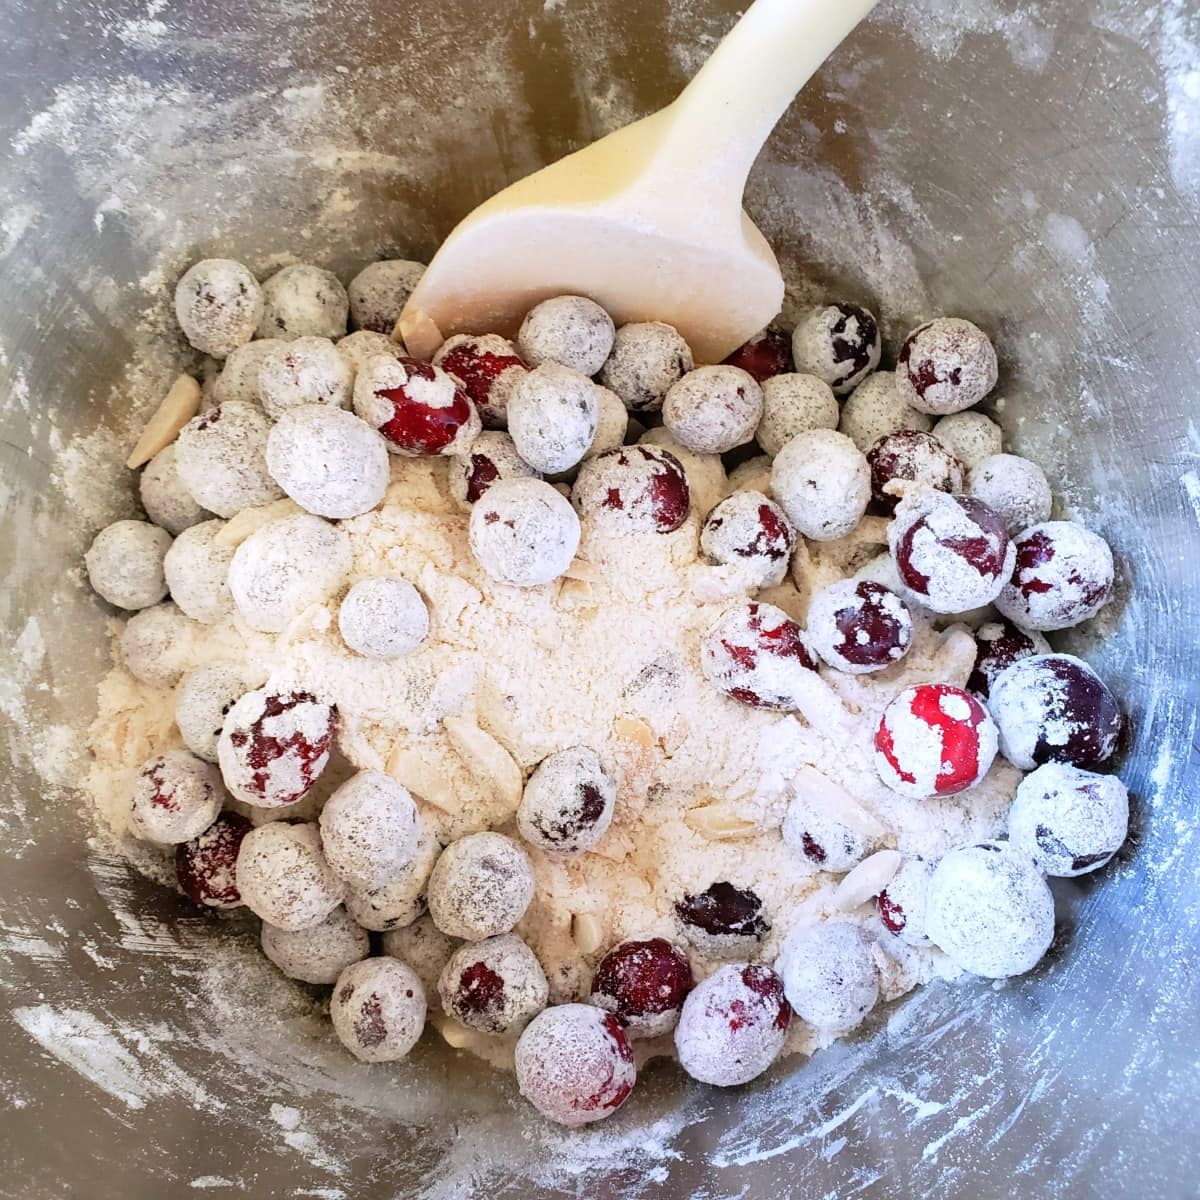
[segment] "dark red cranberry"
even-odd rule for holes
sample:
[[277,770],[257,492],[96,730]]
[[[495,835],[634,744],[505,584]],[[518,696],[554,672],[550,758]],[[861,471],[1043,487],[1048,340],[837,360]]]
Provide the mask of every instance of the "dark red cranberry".
[[1050,651],[1049,645],[1041,634],[1025,631],[1006,620],[985,623],[974,633],[977,649],[975,664],[967,684],[967,690],[985,699],[989,696],[992,683],[1001,672],[1021,659]]
[[892,933],[898,935],[906,928],[907,918],[903,908],[892,900],[885,889],[877,896],[877,907],[882,924]]
[[867,454],[871,472],[873,500],[886,512],[893,513],[900,498],[884,489],[895,480],[918,481],[946,493],[962,492],[966,475],[962,464],[937,438],[926,432],[905,429],[884,435],[876,441]]
[[913,636],[913,622],[908,607],[900,597],[881,584],[868,580],[845,580],[831,586],[814,598],[809,609],[808,636],[816,652],[833,667],[853,673],[876,670],[894,664],[909,650]]
[[678,529],[687,518],[690,502],[689,488],[683,466],[673,454],[652,444],[612,448],[584,462],[571,496],[580,513],[613,532],[655,532],[665,534]]
[[[466,391],[454,384],[454,396],[449,404],[437,407],[423,401],[421,384],[416,387],[407,384],[403,386],[378,389],[374,394],[392,405],[393,415],[379,426],[379,432],[390,442],[411,454],[422,455],[437,455],[452,444],[462,428],[470,423],[474,411]],[[440,383],[451,383],[450,377],[438,368],[415,359],[396,356],[412,380],[420,380],[425,387]]]
[[676,913],[686,929],[715,938],[748,939],[759,940],[771,927],[762,914],[762,901],[753,891],[736,887],[728,881],[717,881],[701,892],[687,895],[676,904]]
[[[785,998],[782,978],[773,970],[761,965],[751,964],[744,967],[741,972],[742,982],[749,991],[763,998],[774,1010],[773,1026],[782,1031],[787,1029],[790,1022],[791,1010]],[[738,1011],[737,1001],[730,1008],[730,1028],[734,1031],[745,1026],[747,1013]]]
[[[239,798],[268,807],[276,807],[294,803],[305,795],[327,764],[333,741],[335,710],[307,692],[267,693],[262,703],[262,714],[247,725],[234,725],[225,731],[235,752],[235,761],[228,763],[222,758],[221,768],[227,784]],[[311,708],[303,721],[279,722],[275,720],[301,707]],[[276,771],[277,764],[288,759],[288,770]],[[237,721],[236,704],[229,719]],[[319,720],[320,728],[314,737],[313,730]]]
[[236,880],[236,863],[242,840],[252,827],[251,822],[236,812],[225,811],[220,814],[209,828],[195,839],[177,846],[175,864],[179,886],[188,897],[198,904],[216,908],[234,907],[242,903]]
[[686,996],[696,984],[687,956],[664,938],[626,940],[608,952],[597,967],[592,984],[592,1002],[615,1013],[622,1019],[632,1037],[653,1037],[669,1031],[675,1024]]
[[880,340],[878,324],[873,314],[859,305],[848,302],[838,302],[831,306],[839,311],[841,319],[834,322],[830,329],[833,362],[848,365],[843,377],[851,378],[869,367]]
[[[701,644],[701,664],[706,678],[731,698],[749,706],[785,709],[796,708],[796,690],[788,688],[778,669],[781,660],[796,672],[816,670],[816,664],[805,642],[803,630],[781,610],[772,605],[759,602],[749,602],[727,612],[705,635]],[[797,688],[804,682],[798,678]]]
[[502,427],[506,405],[493,403],[493,390],[498,380],[508,372],[516,370],[522,372],[526,371],[526,363],[515,353],[505,353],[484,348],[479,339],[461,341],[436,359],[437,365],[457,378],[470,398],[478,407],[486,425],[490,427]]
[[769,326],[749,340],[723,360],[725,365],[732,365],[744,370],[760,383],[771,376],[794,372],[791,335],[775,326]]
[[472,504],[478,501],[486,491],[489,486],[500,478],[500,472],[493,461],[484,454],[470,454],[469,459],[470,463],[467,475],[466,488],[466,500]]

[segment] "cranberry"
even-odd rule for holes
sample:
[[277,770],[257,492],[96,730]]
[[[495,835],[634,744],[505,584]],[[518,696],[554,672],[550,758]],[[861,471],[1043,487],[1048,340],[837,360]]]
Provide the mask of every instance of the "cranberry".
[[894,876],[876,898],[876,906],[882,924],[891,934],[910,945],[922,946],[929,944],[925,929],[926,899],[929,881],[933,868],[929,863],[919,858],[912,858],[904,861]]
[[232,908],[242,903],[236,880],[235,868],[242,840],[252,827],[250,821],[236,812],[226,811],[221,813],[206,831],[190,841],[177,846],[175,860],[177,880],[184,893],[196,903],[215,908]]
[[705,634],[701,646],[701,665],[706,678],[727,695],[743,704],[755,707],[789,709],[797,707],[797,693],[806,683],[801,673],[816,670],[799,625],[773,605],[749,601],[730,610]]
[[441,972],[438,989],[445,1011],[463,1024],[487,1034],[516,1034],[545,1006],[548,996],[548,983],[537,957],[519,936],[509,933],[466,944],[454,952]]
[[335,710],[308,692],[275,693],[262,689],[242,697],[230,710],[218,742],[218,757],[224,781],[232,794],[247,803],[265,807],[277,807],[293,803],[303,797],[327,765],[333,741]]
[[881,350],[881,341],[878,323],[874,315],[862,306],[847,302],[840,302],[814,309],[798,324],[793,335],[793,355],[797,370],[803,373],[816,375],[830,385],[836,394],[847,394],[879,365]]
[[933,489],[920,489],[904,497],[896,509],[896,517],[889,528],[889,544],[903,583],[928,607],[938,613],[959,613],[983,606],[996,598],[1012,570],[1015,554],[1002,519],[984,503],[964,495],[948,495]]
[[736,566],[745,573],[749,585],[759,587],[773,585],[782,581],[795,545],[795,532],[782,509],[759,491],[740,490],[734,492],[712,509],[706,518],[700,534],[701,551],[715,563]]
[[623,1020],[630,1037],[653,1037],[668,1032],[675,1024],[686,996],[696,984],[687,956],[663,937],[623,941],[607,953],[597,967],[592,984],[592,1002],[617,1014]]
[[468,395],[455,378],[439,367],[397,354],[378,354],[368,358],[359,369],[354,388],[354,408],[358,415],[381,434],[393,452],[411,456],[463,453],[480,432],[480,417]]
[[675,905],[676,912],[690,941],[702,950],[719,956],[753,946],[769,931],[770,926],[762,913],[762,901],[752,890],[739,888],[727,881],[717,881],[701,892],[687,895]]
[[723,365],[732,365],[746,371],[759,383],[773,376],[790,373],[794,370],[791,336],[777,327],[769,326],[752,337],[723,361]]
[[571,497],[582,517],[613,533],[642,532],[670,533],[679,528],[687,518],[690,501],[688,482],[682,465],[673,454],[652,444],[609,449],[583,462]]
[[870,580],[844,580],[829,587],[815,597],[810,605],[808,617],[808,635],[813,648],[831,666],[850,673],[863,673],[878,670],[893,664],[907,653],[913,639],[913,622],[908,608],[902,599],[885,586]]
[[1113,694],[1088,665],[1078,658],[1063,654],[1044,654],[1022,659],[1001,673],[992,684],[989,707],[998,727],[1001,752],[1016,766],[1026,771],[1046,762],[1061,762],[1086,767],[1100,763],[1113,754],[1122,725],[1122,716]]
[[986,334],[971,322],[957,318],[938,318],[909,333],[900,351],[896,375],[897,388],[902,398],[918,410],[935,415],[955,413],[971,407],[983,399],[997,381],[997,362],[995,352]]
[[907,923],[907,919],[903,909],[889,897],[886,888],[879,893],[877,900],[877,906],[881,921],[886,928],[892,933],[898,935],[902,933]]
[[1111,551],[1104,540],[1077,524],[1065,521],[1048,521],[1027,529],[1015,539],[1016,560],[1011,579],[997,598],[997,606],[1004,615],[1030,629],[1049,631],[1072,627],[1093,616],[1108,600],[1113,586],[1114,566]]
[[934,795],[953,795],[975,785],[989,770],[997,749],[997,729],[981,704],[967,692],[947,684],[925,684],[905,689],[886,707],[874,737],[876,767],[884,783],[894,791],[918,800]]
[[985,623],[975,633],[977,648],[975,664],[967,683],[967,689],[979,697],[987,699],[992,684],[1000,673],[1020,659],[1050,652],[1049,644],[1041,634],[1024,630],[1007,621]]
[[494,335],[461,335],[450,339],[435,357],[434,364],[454,376],[462,385],[466,393],[478,408],[485,425],[491,428],[499,428],[504,426],[508,397],[517,379],[527,371],[526,365],[511,344]]
[[573,747],[552,754],[541,762],[527,781],[517,814],[517,829],[526,841],[549,853],[572,854],[594,849],[603,836],[612,820],[616,797],[615,781],[605,772],[597,754],[587,747]]
[[866,454],[870,465],[873,498],[886,512],[893,513],[900,498],[884,489],[894,480],[918,481],[945,493],[961,492],[964,486],[964,467],[934,435],[916,430],[905,429],[881,436]]

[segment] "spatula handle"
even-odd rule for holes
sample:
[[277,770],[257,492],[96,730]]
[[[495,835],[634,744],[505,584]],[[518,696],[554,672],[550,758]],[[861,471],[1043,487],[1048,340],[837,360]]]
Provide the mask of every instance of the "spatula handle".
[[740,199],[750,168],[774,126],[800,90],[832,52],[876,4],[877,0],[755,0],[671,107],[670,133],[661,151],[678,178],[686,174],[709,200],[718,200],[724,191]]

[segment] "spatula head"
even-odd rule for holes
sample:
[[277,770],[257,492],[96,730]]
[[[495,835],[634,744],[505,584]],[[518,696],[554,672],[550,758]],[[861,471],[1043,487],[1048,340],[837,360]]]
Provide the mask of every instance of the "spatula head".
[[539,301],[562,294],[587,295],[605,308],[617,324],[658,319],[676,326],[692,348],[697,362],[718,362],[771,321],[779,311],[784,289],[778,264],[764,237],[737,205],[705,204],[705,199],[676,186],[655,162],[654,147],[663,113],[620,131],[505,189],[464,219],[438,250],[403,312],[398,330],[412,355],[429,357],[450,334],[496,332],[512,338],[525,314]]

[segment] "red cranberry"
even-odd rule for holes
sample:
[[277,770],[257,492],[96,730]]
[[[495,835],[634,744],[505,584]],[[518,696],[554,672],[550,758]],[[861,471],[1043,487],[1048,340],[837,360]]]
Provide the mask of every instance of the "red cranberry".
[[1084,768],[1103,762],[1114,752],[1123,722],[1115,697],[1090,667],[1080,659],[1064,654],[1044,654],[1022,659],[1001,673],[992,684],[989,707],[999,730],[1001,752],[1016,766],[1026,771],[1047,762],[1061,762]]
[[903,583],[928,607],[938,613],[962,613],[993,602],[1011,573],[1015,554],[1002,520],[991,508],[968,496],[947,494],[931,489],[918,489],[901,500],[888,533],[890,547]]
[[473,403],[456,379],[438,367],[405,356],[380,354],[369,357],[359,369],[354,392],[354,407],[359,416],[379,431],[394,452],[412,456],[463,453],[479,432],[481,422]]
[[665,534],[678,529],[687,518],[690,500],[689,488],[683,467],[673,454],[652,444],[616,448],[597,454],[583,463],[572,492],[573,502],[582,517],[611,533],[654,532]]
[[875,735],[875,763],[881,779],[891,790],[918,800],[934,795],[953,795],[975,785],[989,770],[997,750],[997,730],[982,705],[966,691],[946,684],[925,684],[905,689],[885,709]]
[[717,881],[701,892],[687,895],[675,905],[676,913],[689,940],[704,952],[724,957],[748,950],[758,943],[770,927],[762,912],[762,901],[752,890],[739,888],[727,881]]
[[795,532],[782,509],[759,491],[738,490],[721,502],[706,517],[700,536],[701,551],[714,563],[735,566],[745,572],[749,586],[760,587],[778,584],[784,577],[795,543]]
[[506,420],[507,401],[516,382],[528,369],[511,344],[495,335],[456,335],[447,341],[434,358],[434,364],[455,377],[478,408],[484,425],[490,428],[502,428]]
[[816,669],[799,625],[774,605],[757,602],[747,602],[730,610],[709,629],[701,642],[701,665],[706,678],[725,694],[741,703],[755,707],[790,709],[797,707],[797,695],[806,682],[802,674]]
[[230,710],[218,742],[218,757],[225,784],[233,795],[244,802],[263,807],[276,807],[291,804],[303,797],[327,765],[333,742],[335,710],[307,692],[275,693],[262,689],[242,697]]
[[890,932],[897,935],[901,934],[905,928],[907,920],[904,910],[889,897],[886,888],[877,896],[877,906],[881,921]]
[[789,334],[775,326],[768,326],[746,342],[722,361],[724,365],[732,365],[744,370],[760,383],[766,379],[780,374],[791,373],[794,369],[792,350],[792,340]]
[[813,599],[809,608],[807,633],[813,648],[829,665],[849,673],[863,673],[878,670],[893,664],[907,653],[913,638],[913,622],[908,607],[899,596],[879,583],[867,580],[843,580],[827,588]]
[[184,893],[197,904],[215,908],[230,908],[240,905],[241,898],[236,881],[236,863],[242,840],[252,827],[249,820],[235,812],[225,811],[220,814],[209,828],[195,839],[177,846],[175,860],[177,880]]
[[674,1028],[685,997],[696,984],[688,958],[665,938],[626,940],[608,952],[600,962],[593,978],[591,1001],[601,1007],[616,1013],[623,1021],[630,1037],[656,1037]]
[[918,481],[945,493],[961,492],[964,486],[965,468],[934,435],[916,430],[905,429],[881,436],[867,453],[871,474],[873,499],[888,513],[894,513],[899,497],[884,489],[894,480]]
[[989,696],[991,685],[1000,673],[1015,662],[1032,655],[1049,653],[1051,647],[1041,634],[1024,630],[1007,621],[985,623],[974,633],[977,649],[975,664],[967,683],[967,690],[985,699]]
[[997,606],[1004,615],[1030,629],[1049,631],[1072,627],[1093,616],[1110,598],[1114,577],[1114,566],[1111,550],[1102,538],[1073,522],[1050,520],[1027,529],[1015,539],[1016,560],[1011,579],[997,598]]
[[491,1035],[516,1034],[545,1006],[548,996],[548,983],[537,957],[519,936],[509,933],[465,944],[454,952],[439,976],[438,991],[445,1011],[466,1026]]
[[943,415],[962,411],[980,402],[997,382],[997,362],[995,352],[986,334],[971,322],[957,318],[938,318],[909,333],[900,351],[896,374],[896,385],[903,399],[918,410],[935,415]]

